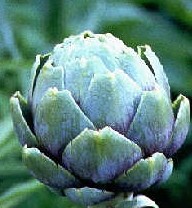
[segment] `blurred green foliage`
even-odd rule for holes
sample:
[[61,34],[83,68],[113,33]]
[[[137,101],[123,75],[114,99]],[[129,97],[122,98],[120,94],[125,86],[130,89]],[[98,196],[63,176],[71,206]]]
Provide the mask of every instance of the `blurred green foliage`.
[[[81,206],[73,204],[64,197],[60,197],[51,192],[32,177],[24,166],[21,161],[21,149],[13,132],[9,110],[9,98],[15,91],[19,90],[26,95],[30,71],[33,62],[36,54],[49,52],[55,43],[59,43],[64,38],[71,34],[75,34],[88,29],[96,33],[103,33],[110,32],[121,39],[128,45],[136,49],[137,45],[149,44],[157,54],[161,61],[168,76],[172,91],[173,100],[180,92],[191,99],[192,95],[192,0],[186,0],[99,0],[95,1],[87,0],[43,0],[1,0],[0,9],[0,208],[35,208],[68,207],[73,208]],[[145,194],[152,198],[162,208],[172,207],[177,208],[183,207],[188,208],[192,207],[192,136],[190,131],[186,142],[178,153],[174,156],[175,166],[174,173],[167,183],[158,187],[145,191]]]

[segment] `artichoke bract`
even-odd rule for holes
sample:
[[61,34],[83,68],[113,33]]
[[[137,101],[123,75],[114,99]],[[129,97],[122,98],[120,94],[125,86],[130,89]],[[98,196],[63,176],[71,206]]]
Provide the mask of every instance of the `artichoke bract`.
[[37,179],[59,193],[68,197],[77,203],[88,206],[107,201],[115,197],[120,193],[132,192],[137,193],[155,184],[160,183],[168,179],[172,172],[173,164],[171,157],[182,145],[187,135],[190,119],[189,99],[181,95],[172,103],[170,96],[170,89],[167,78],[158,58],[148,45],[138,47],[138,52],[126,46],[122,41],[110,34],[94,34],[89,31],[85,31],[79,35],[64,39],[63,43],[56,45],[52,53],[44,55],[37,55],[32,71],[30,86],[27,100],[17,91],[11,99],[11,108],[14,127],[20,142],[23,147],[23,161]]

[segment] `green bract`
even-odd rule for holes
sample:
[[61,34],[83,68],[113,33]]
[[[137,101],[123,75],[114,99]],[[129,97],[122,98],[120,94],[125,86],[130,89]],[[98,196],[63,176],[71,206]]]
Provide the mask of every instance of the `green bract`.
[[110,34],[94,34],[90,32],[85,32],[81,34],[64,39],[63,43],[56,45],[52,53],[42,56],[38,55],[33,66],[29,92],[27,101],[17,92],[11,99],[11,107],[14,126],[20,142],[23,146],[23,160],[34,176],[42,182],[59,193],[67,196],[74,201],[89,206],[111,199],[124,192],[138,192],[147,188],[154,184],[164,181],[171,175],[173,164],[170,158],[180,147],[185,140],[189,125],[190,112],[188,99],[181,94],[172,105],[170,97],[170,90],[167,78],[157,57],[149,46],[138,47],[138,52],[127,46],[121,41]]

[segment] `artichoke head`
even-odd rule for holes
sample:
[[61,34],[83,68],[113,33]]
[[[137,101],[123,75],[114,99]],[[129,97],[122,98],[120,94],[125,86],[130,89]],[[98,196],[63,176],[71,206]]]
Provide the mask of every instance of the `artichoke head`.
[[14,127],[20,142],[23,147],[23,161],[37,179],[52,189],[78,203],[88,206],[112,199],[120,193],[129,192],[139,192],[153,185],[166,180],[172,173],[173,163],[170,158],[182,145],[188,132],[190,116],[189,100],[181,94],[172,104],[170,96],[170,89],[167,78],[158,58],[148,45],[140,46],[136,52],[131,48],[126,46],[122,41],[110,34],[93,34],[89,30],[79,35],[64,39],[63,43],[56,45],[54,49],[50,54],[38,55],[32,69],[30,87],[27,100],[26,101],[18,91],[11,97],[11,108]]

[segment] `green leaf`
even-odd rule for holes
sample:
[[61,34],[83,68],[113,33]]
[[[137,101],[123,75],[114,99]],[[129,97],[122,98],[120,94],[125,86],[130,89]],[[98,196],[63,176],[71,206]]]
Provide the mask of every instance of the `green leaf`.
[[66,145],[87,127],[87,128],[94,129],[94,125],[86,116],[75,102],[71,94],[68,90],[59,91],[55,88],[50,88],[43,97],[41,101],[37,107],[36,112],[34,119],[35,132],[39,140],[40,146],[42,145],[45,149],[54,155],[54,156],[59,158]]
[[108,200],[114,197],[115,196],[114,193],[98,189],[94,188],[91,188],[86,187],[82,188],[78,188],[80,189],[72,188],[66,189],[65,192],[66,196],[74,202],[78,204],[85,205],[83,206],[93,205],[97,203],[101,203],[103,201]]
[[190,105],[189,101],[185,96],[181,95],[179,95],[173,104],[173,108],[175,115],[176,119],[173,127],[173,131],[171,137],[167,146],[165,150],[165,154],[169,157],[173,155],[181,146],[184,142],[186,138],[189,129],[190,121]]
[[162,90],[158,88],[152,91],[147,91],[143,92],[140,103],[132,123],[131,124],[126,136],[132,140],[141,147],[144,152],[148,155],[157,152],[163,152],[163,151],[168,143],[170,137],[172,132],[172,128],[174,120],[174,118],[171,105],[168,99]]
[[23,160],[25,164],[35,177],[43,183],[51,187],[60,189],[62,190],[66,188],[75,187],[80,187],[80,182],[69,172],[61,166],[53,161],[45,155],[42,153],[36,148],[30,148],[24,147],[23,150]]
[[146,45],[140,47],[141,53],[143,48],[145,49],[144,54],[148,60],[152,68],[153,72],[155,76],[156,81],[163,90],[165,90],[166,95],[167,93],[168,98],[170,98],[170,87],[168,81],[168,80],[164,71],[163,67],[155,53],[151,50],[150,46]]
[[2,208],[9,208],[14,207],[26,198],[30,196],[30,194],[39,190],[43,188],[43,185],[36,181],[36,180],[32,180],[27,182],[19,184],[18,184],[12,187],[5,192],[0,196],[0,204]]
[[[37,144],[37,141],[35,136],[30,128],[29,124],[31,124],[32,121],[30,120],[32,119],[30,115],[29,114],[28,107],[26,102],[19,92],[16,92],[14,96],[11,97],[10,101],[12,117],[13,122],[14,126],[16,132],[21,145],[23,145],[27,144],[29,147],[38,145]],[[27,123],[28,119],[28,117],[30,122],[31,123]]]
[[59,90],[63,90],[64,88],[64,70],[62,66],[54,67],[52,61],[50,60],[48,60],[42,67],[38,75],[37,75],[33,93],[32,104],[33,113],[35,114],[35,111],[37,106],[41,100],[43,96],[49,88],[54,87],[55,87]]
[[67,146],[64,151],[63,156],[63,164],[76,175],[83,179],[91,180],[96,183],[108,183],[117,176],[128,169],[136,162],[141,158],[141,149],[137,145],[109,127],[106,127],[101,130],[95,131],[86,129],[71,142]]
[[147,188],[149,187],[162,178],[162,176],[167,166],[167,160],[165,156],[161,153],[156,153],[152,155],[152,156],[145,159],[142,159],[135,164],[128,170],[125,173],[121,175],[115,180],[114,185],[115,186],[117,190],[126,192],[131,191],[137,192]]
[[122,70],[115,70],[114,72],[110,72],[105,74],[96,74],[92,79],[87,93],[86,94],[82,104],[82,108],[86,114],[95,125],[99,129],[103,128],[106,126],[111,126],[115,130],[123,134],[126,133],[135,113],[140,100],[140,98],[142,91],[140,87]]

